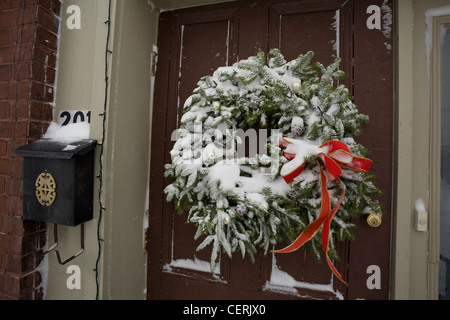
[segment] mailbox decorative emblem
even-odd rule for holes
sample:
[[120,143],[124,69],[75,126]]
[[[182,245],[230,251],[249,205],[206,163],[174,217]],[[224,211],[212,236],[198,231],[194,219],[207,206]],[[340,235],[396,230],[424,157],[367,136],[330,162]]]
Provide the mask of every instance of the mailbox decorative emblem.
[[36,188],[35,192],[37,199],[42,206],[46,206],[48,207],[52,205],[56,198],[56,183],[53,177],[50,173],[44,172],[37,177],[35,184]]

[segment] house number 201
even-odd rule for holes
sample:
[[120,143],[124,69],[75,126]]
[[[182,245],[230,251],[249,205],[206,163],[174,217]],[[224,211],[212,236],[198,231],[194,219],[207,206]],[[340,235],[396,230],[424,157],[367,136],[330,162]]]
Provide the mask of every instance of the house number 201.
[[62,126],[69,125],[67,124],[82,122],[86,122],[90,123],[90,121],[91,111],[87,110],[70,110],[68,111],[62,111],[59,116],[59,121]]

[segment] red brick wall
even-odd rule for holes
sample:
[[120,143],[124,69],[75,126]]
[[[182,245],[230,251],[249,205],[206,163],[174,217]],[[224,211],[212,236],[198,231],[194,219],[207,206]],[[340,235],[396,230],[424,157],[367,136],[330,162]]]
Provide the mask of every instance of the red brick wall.
[[43,295],[41,284],[42,277],[36,269],[42,259],[42,249],[46,240],[46,224],[22,220],[22,171],[23,159],[14,155],[15,149],[42,136],[52,118],[52,107],[54,100],[54,89],[56,69],[59,20],[61,4],[59,0],[0,0],[0,299],[42,299]]

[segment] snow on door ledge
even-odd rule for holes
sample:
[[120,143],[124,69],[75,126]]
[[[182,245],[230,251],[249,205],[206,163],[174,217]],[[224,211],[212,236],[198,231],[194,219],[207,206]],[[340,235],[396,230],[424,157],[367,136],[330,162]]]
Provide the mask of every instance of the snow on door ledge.
[[216,266],[213,274],[211,274],[210,263],[206,261],[201,260],[194,256],[194,259],[178,259],[174,260],[173,257],[171,263],[166,263],[163,267],[163,271],[170,273],[181,274],[172,268],[184,269],[189,270],[196,272],[210,273],[214,281],[227,282],[220,278],[220,262],[216,264]]
[[344,299],[342,293],[341,293],[333,288],[333,275],[331,275],[330,284],[316,284],[298,281],[293,278],[290,274],[282,270],[278,267],[276,259],[274,253],[272,256],[272,269],[270,279],[271,280],[267,281],[263,288],[264,291],[273,291],[282,293],[298,295],[297,288],[302,289],[307,289],[316,291],[325,292],[331,293],[335,295],[337,299],[342,300]]

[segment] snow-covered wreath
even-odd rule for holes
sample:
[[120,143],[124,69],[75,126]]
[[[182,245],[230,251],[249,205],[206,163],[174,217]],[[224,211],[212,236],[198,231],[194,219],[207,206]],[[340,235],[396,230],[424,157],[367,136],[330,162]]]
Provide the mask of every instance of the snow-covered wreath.
[[[368,173],[371,161],[366,158],[368,151],[354,140],[363,124],[367,123],[369,117],[360,113],[350,99],[348,89],[338,82],[346,76],[339,68],[339,57],[328,67],[312,62],[315,53],[309,52],[288,63],[278,49],[272,49],[268,59],[263,52],[233,65],[217,69],[212,76],[203,77],[191,96],[186,100],[177,139],[171,152],[172,164],[165,164],[165,176],[174,179],[166,188],[167,200],[172,201],[180,213],[188,212],[187,222],[195,224],[198,229],[195,237],[206,236],[196,250],[200,250],[212,244],[211,271],[215,270],[219,252],[224,251],[230,258],[234,252],[240,251],[243,257],[248,253],[253,262],[258,247],[267,252],[285,253],[295,251],[304,245],[308,246],[315,257],[320,261],[322,249],[330,267],[339,279],[344,281],[330,260],[338,258],[336,240],[354,239],[352,218],[366,211],[382,215],[381,204],[374,198],[380,191],[374,183],[374,176]],[[275,247],[283,242],[293,243],[282,250],[275,251]]]

